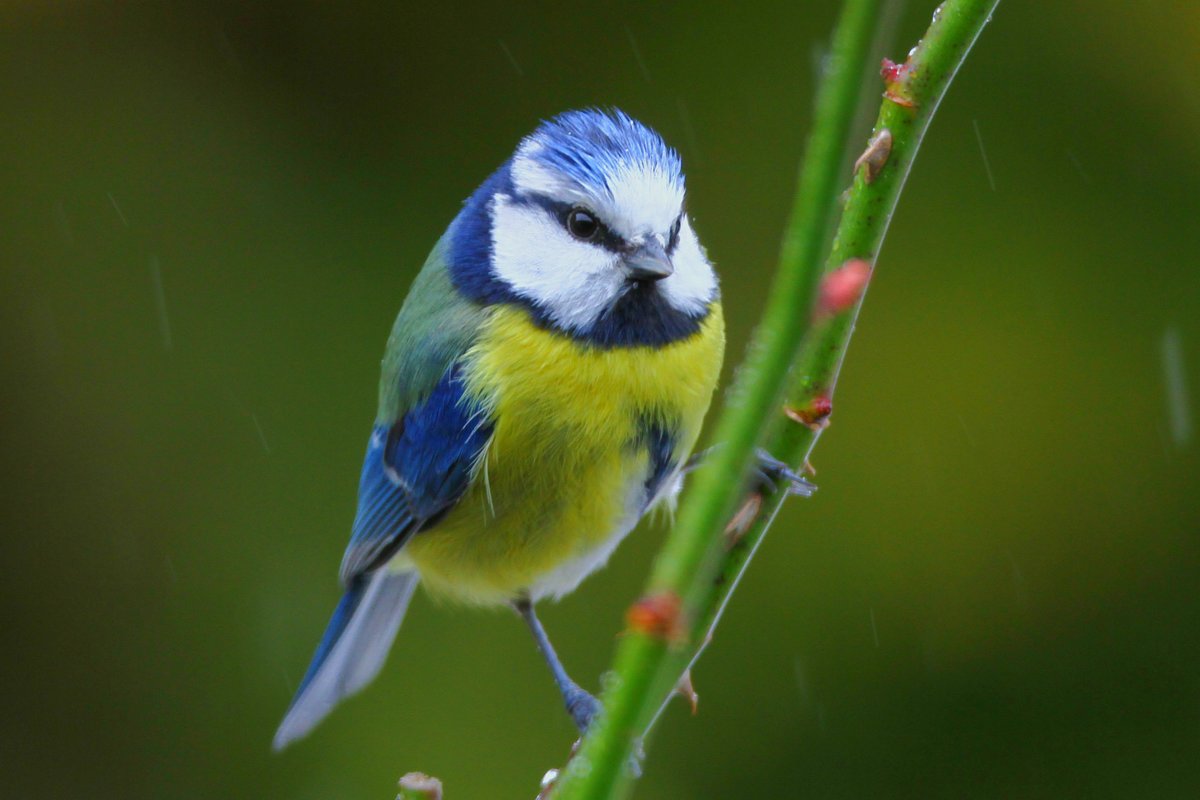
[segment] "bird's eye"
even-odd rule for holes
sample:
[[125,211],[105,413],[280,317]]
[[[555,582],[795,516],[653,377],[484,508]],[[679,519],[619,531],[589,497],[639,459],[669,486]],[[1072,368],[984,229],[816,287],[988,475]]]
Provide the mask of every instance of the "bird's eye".
[[573,208],[566,217],[566,226],[571,235],[580,240],[589,241],[594,240],[599,235],[602,227],[598,219],[590,212],[581,208]]

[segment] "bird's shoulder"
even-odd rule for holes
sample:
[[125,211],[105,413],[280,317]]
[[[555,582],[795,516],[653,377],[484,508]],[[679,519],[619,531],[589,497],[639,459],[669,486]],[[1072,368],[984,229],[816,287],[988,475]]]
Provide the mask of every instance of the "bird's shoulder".
[[429,397],[456,361],[468,350],[479,334],[489,313],[486,306],[465,296],[456,288],[449,269],[451,235],[449,231],[435,246],[415,279],[391,329],[382,363],[377,423],[394,422]]

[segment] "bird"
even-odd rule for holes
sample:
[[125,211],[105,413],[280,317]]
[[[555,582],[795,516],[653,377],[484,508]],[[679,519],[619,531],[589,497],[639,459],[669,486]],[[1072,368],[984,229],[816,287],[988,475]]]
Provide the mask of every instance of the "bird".
[[467,199],[436,244],[410,287],[386,342],[374,420],[360,476],[357,511],[339,572],[343,594],[273,740],[276,751],[309,733],[341,700],[359,691],[380,673],[418,583],[433,595],[469,605],[512,607],[527,624],[579,732],[585,732],[600,708],[597,699],[568,676],[534,610],[538,601],[560,599],[606,563],[620,542],[652,508],[675,503],[722,370],[725,333],[718,279],[687,212],[681,157],[655,131],[618,109],[572,110],[541,122]]

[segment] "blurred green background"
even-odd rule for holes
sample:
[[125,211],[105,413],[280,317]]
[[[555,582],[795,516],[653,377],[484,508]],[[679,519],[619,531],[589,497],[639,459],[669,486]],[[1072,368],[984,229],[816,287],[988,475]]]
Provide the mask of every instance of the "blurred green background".
[[[16,798],[391,798],[398,775],[417,768],[442,777],[450,798],[533,798],[541,773],[563,761],[572,731],[525,629],[511,616],[416,601],[383,677],[283,756],[269,753],[271,736],[337,598],[336,570],[348,532],[384,339],[414,272],[463,199],[540,119],[577,105],[617,104],[657,128],[683,152],[696,224],[723,276],[733,370],[763,302],[811,113],[814,73],[833,22],[834,3],[607,5],[529,3],[498,7],[368,4],[7,2],[0,14],[0,458],[3,657],[0,664],[0,794]],[[650,798],[1194,797],[1200,789],[1200,510],[1194,401],[1200,386],[1200,280],[1196,268],[1200,172],[1200,9],[1193,3],[1005,2],[943,104],[896,215],[840,386],[835,421],[816,454],[821,493],[791,505],[766,543],[695,676],[702,709],[694,719],[677,703],[662,724],[638,794]],[[594,688],[664,530],[646,525],[574,596],[542,612],[571,671]],[[882,55],[901,56],[926,26],[933,2],[908,2]]]

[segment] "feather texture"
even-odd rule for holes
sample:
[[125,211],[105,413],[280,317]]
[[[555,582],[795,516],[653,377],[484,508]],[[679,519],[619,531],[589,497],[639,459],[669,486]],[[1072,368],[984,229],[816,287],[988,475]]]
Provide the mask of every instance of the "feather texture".
[[696,334],[663,346],[601,349],[540,328],[521,306],[497,308],[460,364],[471,402],[486,410],[495,427],[482,458],[488,481],[476,480],[433,528],[408,540],[405,551],[430,591],[471,603],[501,604],[525,589],[534,597],[562,595],[600,565],[616,544],[637,522],[651,499],[646,492],[675,485],[670,476],[692,450],[719,375],[725,341],[721,306],[714,302]]
[[379,571],[369,576],[361,576],[351,582],[330,621],[305,676],[273,740],[274,750],[280,750],[305,735],[323,719],[339,701],[355,693],[373,679],[382,668],[419,579],[416,573]]
[[465,224],[462,215],[435,246],[415,280],[392,327],[382,363],[377,424],[391,424],[430,395],[454,362],[469,349],[489,313],[481,302],[464,296],[453,284],[447,263],[451,243],[457,229]]
[[464,386],[457,367],[451,366],[424,400],[389,426],[377,425],[372,433],[360,479],[358,510],[351,538],[344,555],[340,573],[345,586],[366,572],[383,566],[413,535],[430,526],[465,493],[478,460],[493,430],[488,416],[464,397]]
[[[391,329],[382,366],[376,417],[361,471],[357,514],[340,571],[345,591],[274,741],[277,749],[306,734],[341,700],[371,681],[382,666],[419,579],[442,596],[484,604],[562,596],[601,565],[652,504],[673,497],[680,487],[680,467],[694,446],[721,369],[724,329],[717,280],[683,210],[684,183],[678,156],[656,133],[620,112],[574,111],[544,123],[473,193],[425,261]],[[602,242],[569,227],[572,213],[587,208],[606,232]],[[671,264],[653,281],[631,269],[650,247]]]

